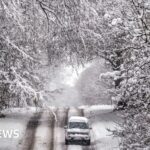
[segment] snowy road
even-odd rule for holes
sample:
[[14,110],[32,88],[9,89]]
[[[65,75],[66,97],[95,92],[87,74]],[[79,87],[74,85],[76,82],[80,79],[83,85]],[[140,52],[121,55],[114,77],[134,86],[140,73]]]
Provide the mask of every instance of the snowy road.
[[[97,105],[93,106],[69,107],[53,107],[45,109],[38,110],[37,112],[32,110],[22,110],[22,108],[18,109],[15,113],[11,112],[5,117],[7,118],[0,119],[0,130],[4,130],[17,129],[21,132],[19,138],[0,138],[0,150],[11,150],[9,149],[18,150],[119,150],[119,145],[118,147],[119,139],[114,137],[110,136],[111,133],[107,131],[107,128],[112,129],[116,127],[116,123],[119,119],[116,114],[116,113],[111,110],[113,109],[111,105]],[[89,120],[92,127],[91,134],[91,145],[89,146],[84,145],[81,143],[72,143],[69,145],[65,145],[65,134],[64,127],[67,123],[69,117],[74,115],[79,116],[86,116]]]
[[[40,113],[36,113],[29,121],[26,129],[22,144],[19,149],[22,150],[118,150],[118,139],[114,139],[114,138],[108,135],[110,134],[107,130],[107,128],[111,128],[112,130],[115,125],[114,121],[117,121],[117,116],[109,110],[92,110],[85,108],[69,107],[71,108],[63,108],[59,107],[61,108],[54,108],[50,110],[44,110]],[[88,117],[90,121],[92,126],[91,136],[91,145],[89,146],[82,145],[81,143],[73,143],[70,145],[65,145],[65,138],[64,127],[66,124],[69,117],[74,115],[83,116],[84,116]]]

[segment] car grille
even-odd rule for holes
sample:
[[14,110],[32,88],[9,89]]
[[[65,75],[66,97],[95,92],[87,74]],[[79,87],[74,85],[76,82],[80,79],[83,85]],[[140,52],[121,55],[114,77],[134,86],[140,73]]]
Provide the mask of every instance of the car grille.
[[77,134],[84,135],[88,135],[88,133],[80,132],[70,132],[67,134]]

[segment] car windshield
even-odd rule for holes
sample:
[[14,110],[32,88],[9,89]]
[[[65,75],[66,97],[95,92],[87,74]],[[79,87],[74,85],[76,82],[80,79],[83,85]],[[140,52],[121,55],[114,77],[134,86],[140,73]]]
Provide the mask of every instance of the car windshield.
[[69,128],[75,128],[84,129],[88,129],[88,124],[84,122],[70,122],[69,124]]

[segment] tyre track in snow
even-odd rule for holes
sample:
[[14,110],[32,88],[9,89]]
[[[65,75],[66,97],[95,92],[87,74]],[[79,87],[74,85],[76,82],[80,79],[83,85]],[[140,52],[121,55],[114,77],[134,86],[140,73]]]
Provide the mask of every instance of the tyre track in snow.
[[22,150],[33,150],[34,147],[35,137],[36,130],[39,124],[39,121],[41,117],[43,112],[37,112],[39,113],[35,113],[33,117],[31,117],[27,125],[26,131],[25,133],[25,137],[23,142],[23,146]]
[[67,125],[68,119],[68,114],[69,108],[59,108],[56,114],[57,120],[55,123],[54,135],[54,139],[55,143],[54,146],[54,150],[67,150],[67,145],[65,145],[65,135],[64,126]]
[[54,132],[56,120],[55,116],[57,113],[58,109],[57,109],[53,111],[52,109],[53,113],[52,112],[48,113],[50,114],[49,118],[50,118],[48,122],[48,124],[50,131],[51,135],[50,136],[50,140],[49,138],[50,141],[49,146],[49,150],[54,150],[54,143],[55,145],[54,140],[55,140],[54,137]]

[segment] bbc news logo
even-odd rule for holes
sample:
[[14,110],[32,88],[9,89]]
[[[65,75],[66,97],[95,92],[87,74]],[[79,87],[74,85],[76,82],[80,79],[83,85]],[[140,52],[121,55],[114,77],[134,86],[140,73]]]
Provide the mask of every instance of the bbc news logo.
[[19,131],[20,130],[15,129],[5,130],[1,130],[0,128],[0,138],[8,138],[6,139],[15,138],[19,138],[19,134],[20,136]]

